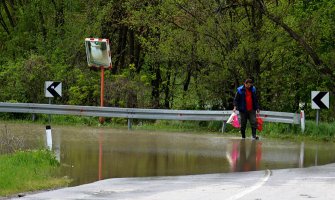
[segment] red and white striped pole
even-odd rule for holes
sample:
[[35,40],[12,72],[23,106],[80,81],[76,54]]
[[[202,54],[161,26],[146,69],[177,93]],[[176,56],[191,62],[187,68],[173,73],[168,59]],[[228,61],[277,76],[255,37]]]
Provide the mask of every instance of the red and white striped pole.
[[51,127],[52,126],[48,125],[46,127],[46,144],[49,150],[52,150],[52,134]]
[[300,116],[301,124],[301,130],[303,134],[305,130],[305,115],[304,110],[301,110]]

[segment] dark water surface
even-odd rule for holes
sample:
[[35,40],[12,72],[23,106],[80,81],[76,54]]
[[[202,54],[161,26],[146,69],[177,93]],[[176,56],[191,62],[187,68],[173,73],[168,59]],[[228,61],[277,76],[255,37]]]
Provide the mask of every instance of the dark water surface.
[[[335,162],[335,145],[331,143],[303,142],[263,139],[259,141],[253,141],[249,139],[243,140],[226,136],[221,134],[170,133],[158,131],[145,131],[120,129],[88,127],[52,126],[53,148],[61,164],[61,175],[74,179],[71,185],[78,185],[92,182],[103,179],[121,177],[160,176],[167,176],[214,173],[222,173],[269,169],[292,168],[305,167],[317,165],[322,165]],[[45,126],[33,124],[10,124],[1,122],[0,127],[2,131],[6,130],[12,134],[23,138],[30,149],[43,145],[45,139]]]

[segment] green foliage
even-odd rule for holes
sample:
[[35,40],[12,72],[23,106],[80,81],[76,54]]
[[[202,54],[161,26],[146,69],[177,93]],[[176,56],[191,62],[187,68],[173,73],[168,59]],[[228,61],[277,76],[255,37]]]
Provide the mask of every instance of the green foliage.
[[[62,125],[80,125],[93,126],[98,124],[98,117],[77,116],[62,115],[56,115],[51,117],[53,118],[51,119],[53,124]],[[44,121],[44,123],[47,123],[48,121],[49,120],[47,115],[42,115],[39,120],[42,121]]]
[[[262,132],[256,132],[262,138],[278,138],[282,139],[305,140],[303,139],[310,140],[328,141],[335,142],[334,132],[335,127],[334,123],[321,123],[317,126],[315,122],[311,121],[306,121],[306,128],[303,134],[299,125],[286,124],[280,123],[264,123]],[[224,132],[222,132],[222,122],[214,121],[209,122],[185,121],[161,120],[152,121],[148,120],[141,120],[133,124],[133,129],[149,129],[174,131],[185,132],[183,131],[191,132],[189,131],[198,132],[213,132],[228,135],[233,135],[237,137],[240,137],[239,129],[234,128],[229,124],[226,125]],[[251,129],[248,123],[246,132],[248,137],[251,136]]]
[[142,129],[155,130],[159,129],[160,130],[179,131],[183,132],[188,131],[195,131],[195,132],[207,130],[207,126],[205,129],[205,127],[200,125],[200,122],[188,121],[183,121],[165,120],[140,120],[140,122],[136,124],[133,125],[134,129]]
[[[10,10],[10,15],[6,15],[4,4],[0,6],[0,11],[4,19],[0,29],[0,80],[1,86],[0,101],[9,101],[43,103],[47,101],[44,96],[44,81],[49,80],[61,81],[63,86],[61,99],[56,99],[54,103],[81,105],[100,105],[100,76],[99,69],[87,68],[84,41],[85,37],[108,38],[111,42],[111,50],[113,69],[105,72],[105,106],[183,109],[232,109],[232,99],[236,89],[247,76],[254,77],[262,109],[267,110],[294,112],[299,111],[299,103],[310,103],[310,91],[317,90],[335,92],[335,75],[334,68],[335,44],[334,40],[335,30],[335,3],[329,0],[311,1],[306,0],[265,2],[259,0],[243,2],[204,0],[195,1],[187,0],[147,1],[129,0],[123,1],[119,0],[103,1],[63,0],[64,4],[36,0],[17,3]],[[333,121],[335,103],[331,100],[331,109],[324,112],[324,120]],[[307,118],[314,118],[314,112],[308,104],[305,109]],[[291,31],[286,30],[279,22],[284,23]],[[302,45],[303,40],[310,49]],[[321,63],[315,62],[317,56]],[[294,38],[293,33],[301,39]]]
[[88,73],[79,69],[74,69],[73,72],[74,77],[73,75],[72,80],[74,82],[69,88],[69,99],[68,103],[70,104],[77,105],[99,105],[100,94],[100,90],[99,85],[100,81],[97,73],[93,71],[91,74]]
[[1,95],[0,99],[4,101],[14,100],[20,102],[31,102],[42,103],[44,98],[44,82],[48,79],[49,75],[49,65],[43,56],[31,55],[27,60],[16,62],[15,64],[9,63],[2,67],[0,74],[0,80],[5,83],[2,88],[3,89]]

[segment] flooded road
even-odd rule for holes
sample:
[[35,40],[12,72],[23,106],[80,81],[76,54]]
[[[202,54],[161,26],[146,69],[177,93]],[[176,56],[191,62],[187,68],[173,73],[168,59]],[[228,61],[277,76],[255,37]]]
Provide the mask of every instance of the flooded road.
[[[290,141],[263,139],[259,141],[253,141],[249,139],[241,140],[238,137],[234,138],[219,134],[170,133],[158,131],[144,131],[108,128],[104,127],[86,127],[52,126],[53,148],[61,164],[61,176],[67,176],[73,179],[72,186],[79,185],[109,178],[124,177],[169,176],[199,174],[204,174],[271,169],[295,168],[322,165],[335,162],[335,145],[331,143],[294,142]],[[28,148],[35,148],[44,144],[45,138],[45,126],[36,124],[20,124],[0,123],[1,132],[5,130],[10,133],[23,138]]]

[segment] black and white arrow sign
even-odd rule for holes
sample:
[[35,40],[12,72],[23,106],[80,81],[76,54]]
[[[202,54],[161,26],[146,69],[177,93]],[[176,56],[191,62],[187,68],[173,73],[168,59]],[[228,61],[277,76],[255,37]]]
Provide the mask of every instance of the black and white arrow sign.
[[45,84],[45,97],[61,97],[62,95],[62,84],[61,82],[51,81],[46,81]]
[[312,96],[311,94],[312,100],[312,109],[329,109],[329,92],[313,91],[312,92]]

